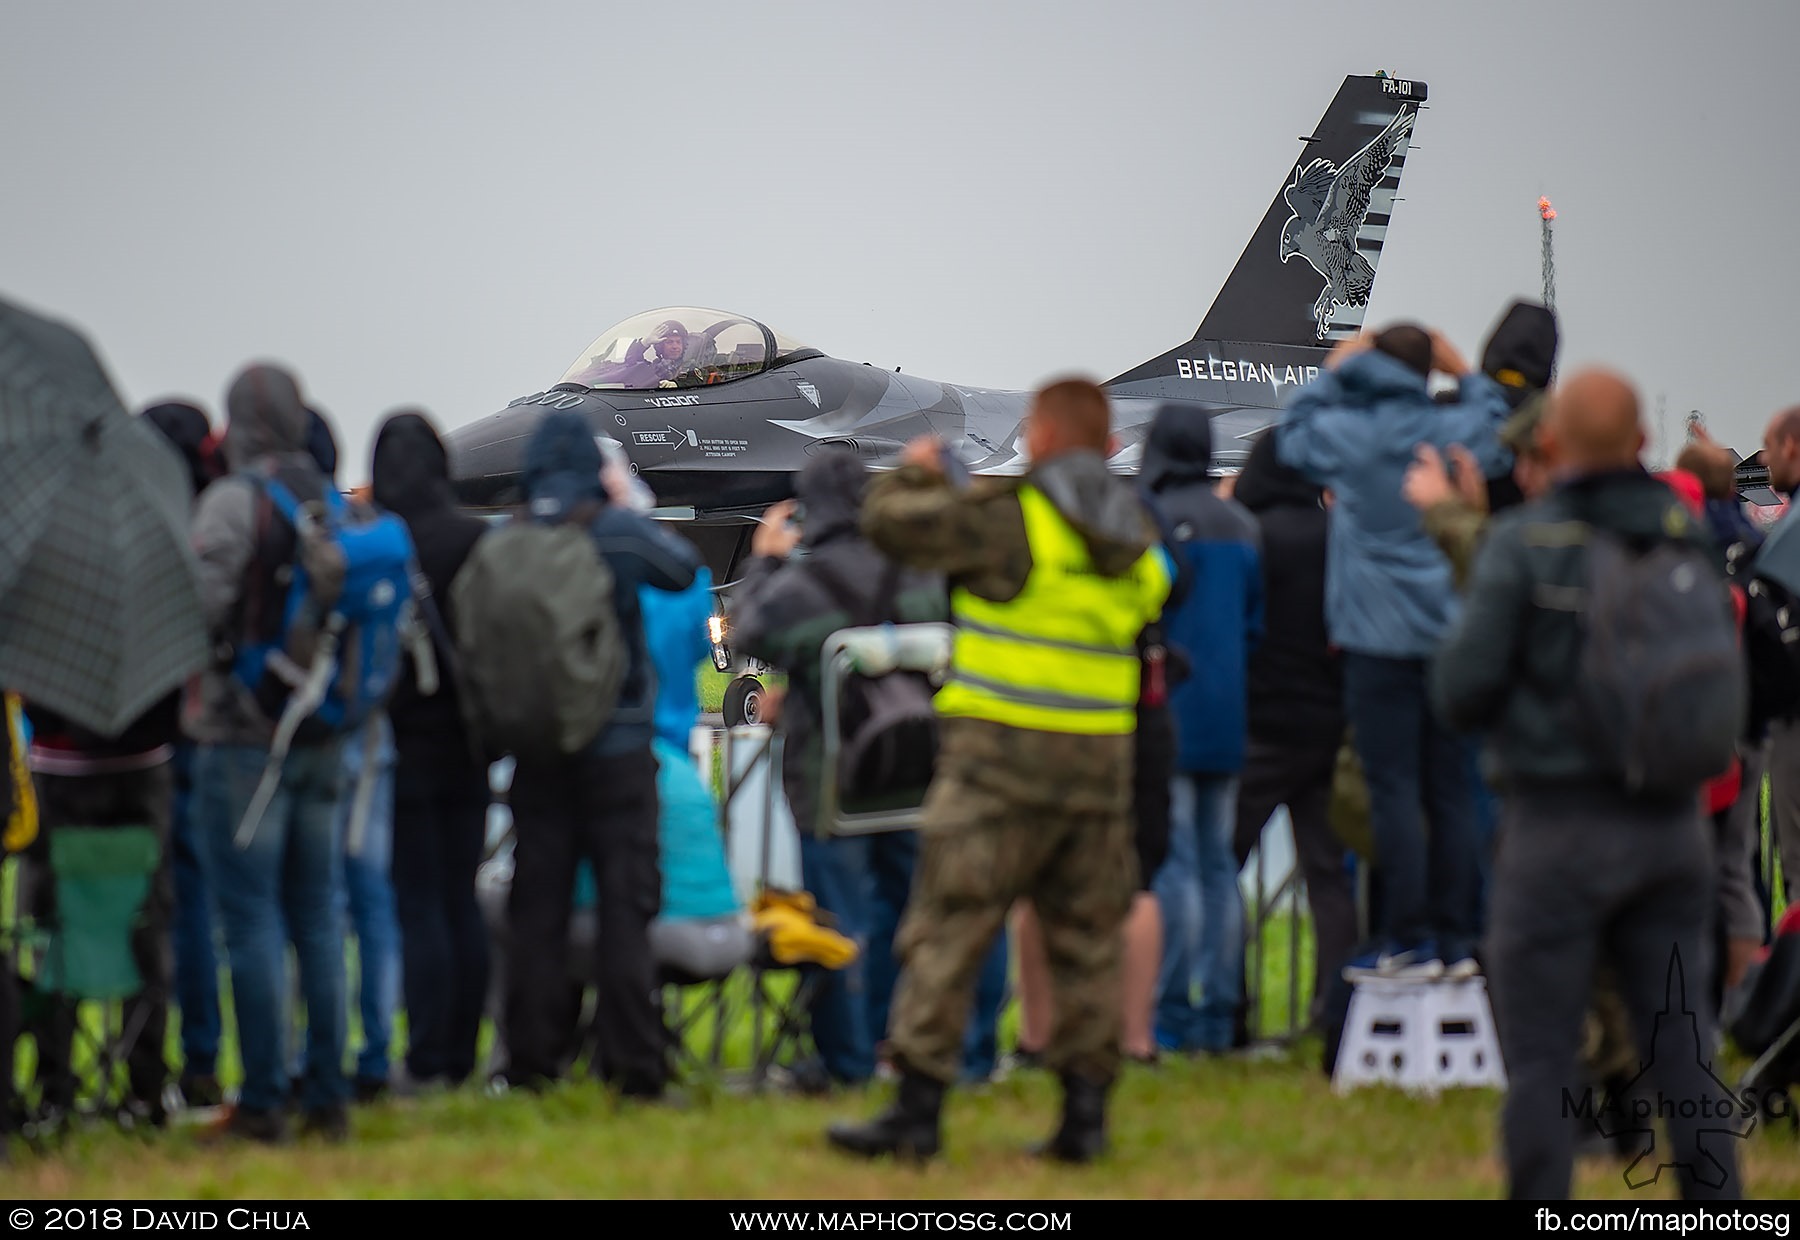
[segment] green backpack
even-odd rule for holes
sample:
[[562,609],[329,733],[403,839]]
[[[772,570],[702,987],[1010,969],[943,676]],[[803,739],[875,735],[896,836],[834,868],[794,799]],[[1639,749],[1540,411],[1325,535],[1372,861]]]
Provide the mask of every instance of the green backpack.
[[465,719],[484,749],[493,756],[509,755],[527,762],[554,762],[577,754],[596,738],[613,714],[627,668],[628,649],[614,603],[614,577],[583,523],[544,524],[517,517],[479,537],[451,586],[451,600],[457,626],[458,681]]

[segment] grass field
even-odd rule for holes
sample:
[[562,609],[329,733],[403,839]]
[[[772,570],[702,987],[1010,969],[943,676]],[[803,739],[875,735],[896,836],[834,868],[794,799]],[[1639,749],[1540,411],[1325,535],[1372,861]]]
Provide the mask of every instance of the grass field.
[[[1320,1070],[1318,1039],[1306,1036],[1271,1051],[1269,1058],[1167,1059],[1156,1068],[1129,1067],[1113,1110],[1113,1155],[1103,1164],[1079,1170],[1044,1165],[1023,1153],[1054,1124],[1058,1092],[1047,1074],[1023,1071],[953,1095],[947,1114],[946,1157],[925,1169],[848,1161],[827,1148],[821,1132],[830,1121],[866,1115],[888,1096],[884,1085],[819,1100],[771,1093],[755,1095],[713,1078],[687,1084],[683,1107],[619,1106],[588,1081],[574,1081],[542,1097],[489,1097],[475,1089],[385,1102],[355,1111],[350,1145],[301,1142],[280,1150],[208,1141],[197,1128],[179,1124],[163,1134],[130,1134],[101,1125],[75,1131],[44,1152],[15,1143],[0,1175],[6,1195],[19,1199],[610,1198],[919,1200],[923,1199],[1285,1197],[1364,1198],[1496,1198],[1505,1191],[1498,1151],[1499,1094],[1458,1090],[1430,1100],[1379,1088],[1336,1097]],[[1310,994],[1310,928],[1306,921],[1277,917],[1261,936],[1259,1030],[1277,1037],[1296,1025],[1291,998]],[[1738,1152],[1746,1191],[1761,1198],[1800,1198],[1800,1142],[1791,1126],[1763,1120]],[[1577,1196],[1625,1200],[1673,1195],[1667,1185],[1631,1191],[1618,1161],[1590,1158],[1578,1167]],[[723,1057],[730,1076],[749,1061],[750,1030],[739,986]],[[703,667],[698,680],[704,710],[716,710],[727,678]],[[220,1064],[229,1084],[237,1074],[229,1035]],[[1013,1045],[1016,1009],[1001,1024],[1002,1046]],[[16,1066],[28,1078],[32,1057],[27,1039]],[[1744,1063],[1727,1059],[1719,1075],[1732,1080]],[[351,1003],[352,1046],[360,1040]]]
[[702,663],[698,669],[696,675],[696,685],[701,712],[708,714],[716,714],[720,711],[726,687],[731,678],[728,674],[717,672],[710,663]]
[[[1049,1075],[1026,1070],[953,1095],[946,1114],[947,1156],[926,1169],[846,1161],[822,1141],[825,1124],[866,1114],[888,1096],[885,1085],[820,1099],[747,1091],[710,1075],[688,1083],[680,1108],[614,1104],[594,1084],[577,1079],[542,1097],[488,1097],[475,1089],[385,1102],[356,1110],[349,1146],[304,1142],[279,1150],[211,1142],[192,1126],[144,1136],[93,1125],[40,1154],[18,1147],[0,1179],[9,1196],[22,1199],[473,1198],[902,1199],[1284,1197],[1496,1198],[1505,1191],[1497,1154],[1499,1095],[1492,1091],[1453,1091],[1433,1100],[1379,1088],[1336,1097],[1319,1068],[1319,1042],[1308,1036],[1259,1058],[1167,1059],[1155,1068],[1130,1067],[1115,1097],[1113,1155],[1102,1165],[1076,1170],[1042,1165],[1023,1151],[1054,1124],[1058,1093]],[[1758,1197],[1800,1197],[1800,1145],[1791,1129],[1764,1121],[1739,1151],[1744,1183]],[[1266,1029],[1286,1027],[1289,924],[1277,921],[1266,933],[1263,1011]],[[1580,1165],[1576,1192],[1582,1197],[1632,1199],[1620,1162],[1593,1159]],[[750,1029],[740,986],[723,1058],[729,1079],[748,1061]],[[1002,1045],[1012,1042],[1014,1011],[1002,1023]],[[1719,1066],[1728,1080],[1743,1065]]]
[[[882,1087],[820,1100],[783,1096],[697,1095],[685,1109],[613,1105],[592,1085],[573,1082],[542,1098],[461,1094],[379,1104],[356,1112],[351,1144],[302,1144],[280,1150],[210,1144],[188,1129],[148,1138],[101,1131],[75,1137],[57,1156],[16,1159],[0,1176],[12,1198],[641,1198],[976,1199],[987,1198],[1406,1197],[1495,1198],[1504,1192],[1496,1151],[1498,1096],[1486,1091],[1445,1094],[1434,1102],[1377,1089],[1336,1098],[1310,1056],[1276,1061],[1174,1061],[1154,1069],[1130,1068],[1115,1097],[1112,1157],[1102,1164],[1077,1170],[1043,1165],[1023,1153],[1055,1120],[1056,1087],[1044,1073],[1025,1073],[953,1096],[946,1113],[947,1151],[940,1163],[923,1169],[848,1161],[826,1148],[821,1133],[827,1122],[863,1115],[886,1095]],[[1743,1145],[1740,1162],[1749,1194],[1763,1198],[1800,1196],[1800,1152],[1791,1133],[1764,1128]],[[1618,1162],[1595,1159],[1580,1166],[1576,1191],[1581,1197],[1633,1199]],[[1640,1195],[1669,1197],[1661,1185]]]

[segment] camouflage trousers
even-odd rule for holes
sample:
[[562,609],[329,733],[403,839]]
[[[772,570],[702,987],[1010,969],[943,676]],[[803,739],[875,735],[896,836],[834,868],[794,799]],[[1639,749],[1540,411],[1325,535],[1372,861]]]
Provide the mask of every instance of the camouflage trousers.
[[952,773],[939,775],[925,802],[919,868],[895,945],[903,968],[893,1004],[889,1042],[899,1065],[947,1084],[958,1079],[965,1028],[980,967],[1014,902],[1031,899],[1041,924],[1052,980],[1055,1032],[1044,1057],[1050,1069],[1108,1085],[1118,1073],[1120,1054],[1122,927],[1139,884],[1129,800],[1121,794],[1117,810],[1079,803],[1048,806],[1035,798],[1029,804]]

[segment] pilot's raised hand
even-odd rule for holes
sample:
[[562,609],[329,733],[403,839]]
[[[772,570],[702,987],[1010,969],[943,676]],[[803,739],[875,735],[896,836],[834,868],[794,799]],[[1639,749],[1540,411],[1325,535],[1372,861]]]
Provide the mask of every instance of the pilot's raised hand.
[[674,380],[670,379],[665,379],[658,382],[657,387],[664,389],[672,389],[678,386]]

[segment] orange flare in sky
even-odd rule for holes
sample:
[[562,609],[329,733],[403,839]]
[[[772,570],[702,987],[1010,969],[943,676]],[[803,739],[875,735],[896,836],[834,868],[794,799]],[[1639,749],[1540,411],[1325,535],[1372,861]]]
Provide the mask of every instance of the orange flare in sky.
[[1556,217],[1556,213],[1547,197],[1540,197],[1537,205],[1540,211],[1541,217],[1546,221],[1554,220]]

